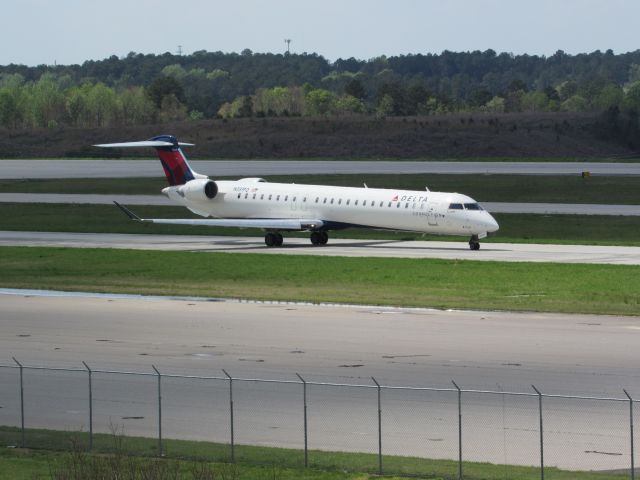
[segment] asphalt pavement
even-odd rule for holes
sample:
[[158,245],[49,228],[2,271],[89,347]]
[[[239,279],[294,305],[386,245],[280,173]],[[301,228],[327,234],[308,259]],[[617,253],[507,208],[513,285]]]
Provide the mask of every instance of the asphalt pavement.
[[[468,162],[446,161],[408,161],[286,160],[194,160],[189,162],[193,169],[212,178],[223,176],[237,176],[331,174],[414,174],[421,173],[444,174],[503,174],[526,175],[579,175],[586,170],[593,175],[640,175],[640,163],[576,162]],[[45,160],[24,159],[20,160],[0,160],[0,179],[43,178],[111,178],[134,177],[159,177],[163,175],[159,160]]]

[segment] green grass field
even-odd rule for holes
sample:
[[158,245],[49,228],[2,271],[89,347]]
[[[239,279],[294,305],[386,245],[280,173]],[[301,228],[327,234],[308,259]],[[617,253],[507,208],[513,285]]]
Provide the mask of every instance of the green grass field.
[[[432,175],[428,174],[406,175],[359,174],[355,175],[308,175],[270,176],[265,178],[272,182],[350,186],[362,186],[365,181],[369,187],[424,190],[427,185],[431,191],[464,192],[479,201],[569,203],[640,204],[640,177],[619,177],[599,176],[583,179],[580,175],[566,176],[472,175]],[[156,194],[167,185],[165,179],[160,177],[154,178],[95,179],[37,180],[0,180],[0,192],[49,193],[142,194]]]
[[[230,449],[228,444],[167,439],[164,443],[165,457],[163,461],[180,461],[181,478],[193,478],[189,474],[194,462],[210,462],[220,479],[304,479],[313,480],[356,479],[363,480],[376,477],[378,470],[378,455],[309,450],[309,467],[304,469],[304,455],[302,450],[236,445],[236,466],[229,465]],[[47,478],[49,473],[68,463],[69,455],[63,452],[72,448],[76,451],[86,448],[88,442],[87,433],[65,432],[49,430],[29,429],[26,436],[30,449],[0,449],[0,480]],[[383,450],[383,470],[386,478],[412,477],[448,480],[458,479],[458,463],[454,461],[385,455]],[[139,459],[157,455],[157,439],[96,434],[94,438],[94,453],[103,457],[110,454],[126,453]],[[536,480],[540,478],[540,468],[470,462],[463,462],[464,478],[470,480]],[[572,472],[546,466],[545,474],[549,479],[562,480],[582,479],[591,480],[620,480],[621,475],[591,472]],[[20,438],[19,429],[10,427],[0,427],[0,445],[16,445]]]
[[[101,205],[0,203],[0,230],[114,233],[175,234],[223,236],[256,236],[261,237],[265,234],[260,229],[247,229],[143,224],[131,221],[115,206]],[[482,242],[538,243],[640,246],[640,217],[607,216],[551,215],[495,214],[500,226],[499,234]],[[362,229],[350,229],[330,232],[330,238],[376,239],[389,240],[449,240],[467,242],[468,238],[460,237],[424,236],[418,233],[381,231]],[[131,206],[132,210],[143,218],[201,218],[180,207]],[[286,233],[285,237],[308,237],[308,233]]]
[[0,252],[1,287],[172,295],[185,295],[267,300],[344,303],[423,307],[637,315],[640,310],[640,266],[571,264],[520,263],[390,258],[359,258],[217,253],[206,253],[24,247],[1,247]]

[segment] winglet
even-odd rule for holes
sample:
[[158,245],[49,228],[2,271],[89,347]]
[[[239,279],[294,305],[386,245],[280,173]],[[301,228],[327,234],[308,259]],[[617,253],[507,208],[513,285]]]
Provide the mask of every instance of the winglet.
[[122,211],[132,220],[139,221],[144,221],[134,213],[128,209],[117,202],[113,201],[114,204]]

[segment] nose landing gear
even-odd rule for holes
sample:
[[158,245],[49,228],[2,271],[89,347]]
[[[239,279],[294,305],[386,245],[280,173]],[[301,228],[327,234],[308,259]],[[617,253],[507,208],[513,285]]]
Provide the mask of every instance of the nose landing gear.
[[480,248],[480,244],[478,235],[472,235],[469,241],[469,248],[472,250],[479,250]]

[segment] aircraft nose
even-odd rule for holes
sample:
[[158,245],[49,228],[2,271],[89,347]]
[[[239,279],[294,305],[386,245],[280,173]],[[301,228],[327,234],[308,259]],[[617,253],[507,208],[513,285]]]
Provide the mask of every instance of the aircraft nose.
[[487,231],[490,232],[494,232],[498,230],[499,230],[499,226],[497,222],[494,218],[493,216],[488,213],[487,212],[487,217],[488,217],[486,222],[487,226]]

